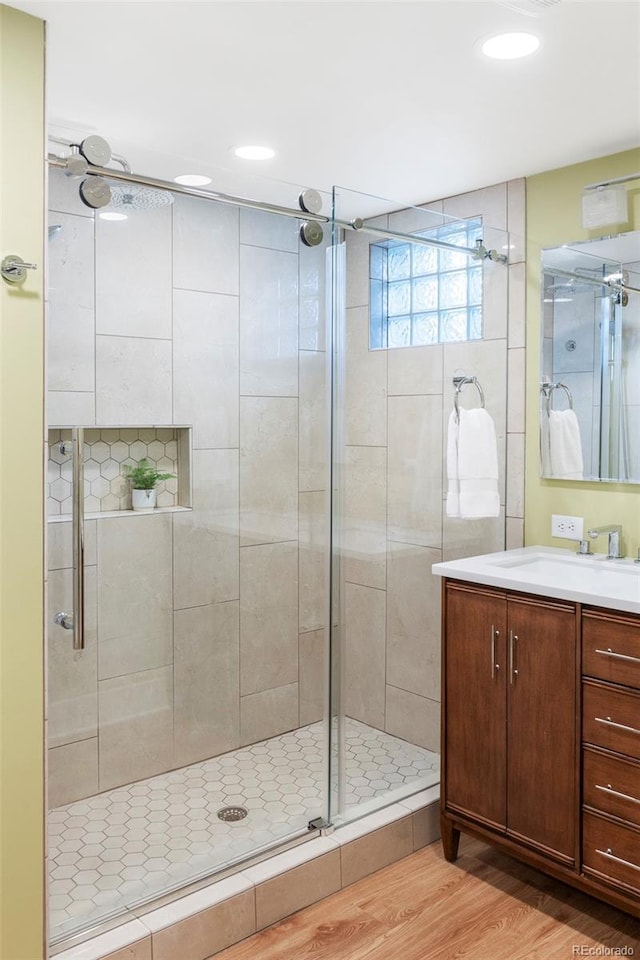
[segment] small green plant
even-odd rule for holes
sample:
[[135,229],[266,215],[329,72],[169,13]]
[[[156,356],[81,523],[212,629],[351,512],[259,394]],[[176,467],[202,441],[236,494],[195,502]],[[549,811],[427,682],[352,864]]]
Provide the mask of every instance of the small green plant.
[[126,479],[130,480],[134,489],[151,490],[160,482],[177,476],[171,473],[161,473],[157,469],[147,458],[143,458],[134,466],[125,465],[124,468]]

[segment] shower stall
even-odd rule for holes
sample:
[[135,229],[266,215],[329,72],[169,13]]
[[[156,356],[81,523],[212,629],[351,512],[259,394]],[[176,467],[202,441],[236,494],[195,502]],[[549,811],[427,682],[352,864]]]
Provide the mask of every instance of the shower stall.
[[[302,198],[299,211],[165,184],[158,199],[156,182],[113,168],[101,172],[95,156],[81,185],[61,160],[49,172],[48,327],[48,561],[47,674],[49,901],[50,937],[53,948],[134,908],[289,844],[314,839],[327,824],[339,825],[439,782],[439,592],[429,573],[433,561],[504,547],[505,517],[468,523],[443,517],[443,448],[454,375],[479,374],[496,421],[502,465],[506,457],[506,329],[491,328],[507,303],[506,231],[479,227],[435,208],[411,209],[345,190]],[[452,325],[446,340],[417,339],[397,313],[383,339],[372,334],[380,277],[376,264],[402,247],[450,258],[466,284],[469,263],[480,265],[485,332],[461,336]],[[133,511],[128,470],[144,459],[167,478],[157,484],[157,508]]]

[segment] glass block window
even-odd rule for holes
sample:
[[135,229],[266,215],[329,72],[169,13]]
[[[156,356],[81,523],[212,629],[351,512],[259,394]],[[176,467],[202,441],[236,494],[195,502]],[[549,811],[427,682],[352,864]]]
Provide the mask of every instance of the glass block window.
[[[482,263],[463,252],[389,240],[370,245],[370,348],[375,349],[482,339]],[[448,224],[415,235],[440,240],[457,246],[474,247],[476,240],[482,238],[482,223],[480,219]]]

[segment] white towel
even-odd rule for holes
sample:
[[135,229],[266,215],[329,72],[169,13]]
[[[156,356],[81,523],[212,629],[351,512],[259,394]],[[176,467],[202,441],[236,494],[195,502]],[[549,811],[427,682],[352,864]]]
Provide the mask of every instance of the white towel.
[[558,479],[583,479],[583,459],[579,426],[575,412],[571,408],[559,411],[549,410],[549,441],[551,476]]
[[447,446],[447,466],[449,482],[446,510],[448,516],[466,518],[497,517],[500,511],[498,484],[498,463],[495,427],[493,420],[486,410],[481,408],[469,410],[460,408],[458,422],[454,412],[450,415]]
[[540,413],[539,433],[540,441],[540,475],[544,478],[552,477],[552,472],[550,454],[549,416],[544,408]]

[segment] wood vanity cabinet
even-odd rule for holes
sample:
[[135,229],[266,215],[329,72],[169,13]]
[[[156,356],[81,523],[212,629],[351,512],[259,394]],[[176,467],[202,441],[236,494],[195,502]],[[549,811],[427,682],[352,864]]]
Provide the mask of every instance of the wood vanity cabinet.
[[[576,801],[577,797],[576,648],[575,605],[448,581],[445,586],[444,713],[444,811],[478,823],[497,834],[526,845],[569,866],[576,863]],[[454,858],[454,819],[447,819],[442,837],[450,836],[450,855]]]
[[640,917],[640,616],[584,607],[577,603],[443,578],[443,641],[441,831],[445,858],[455,861],[461,830],[483,838],[525,862]]

